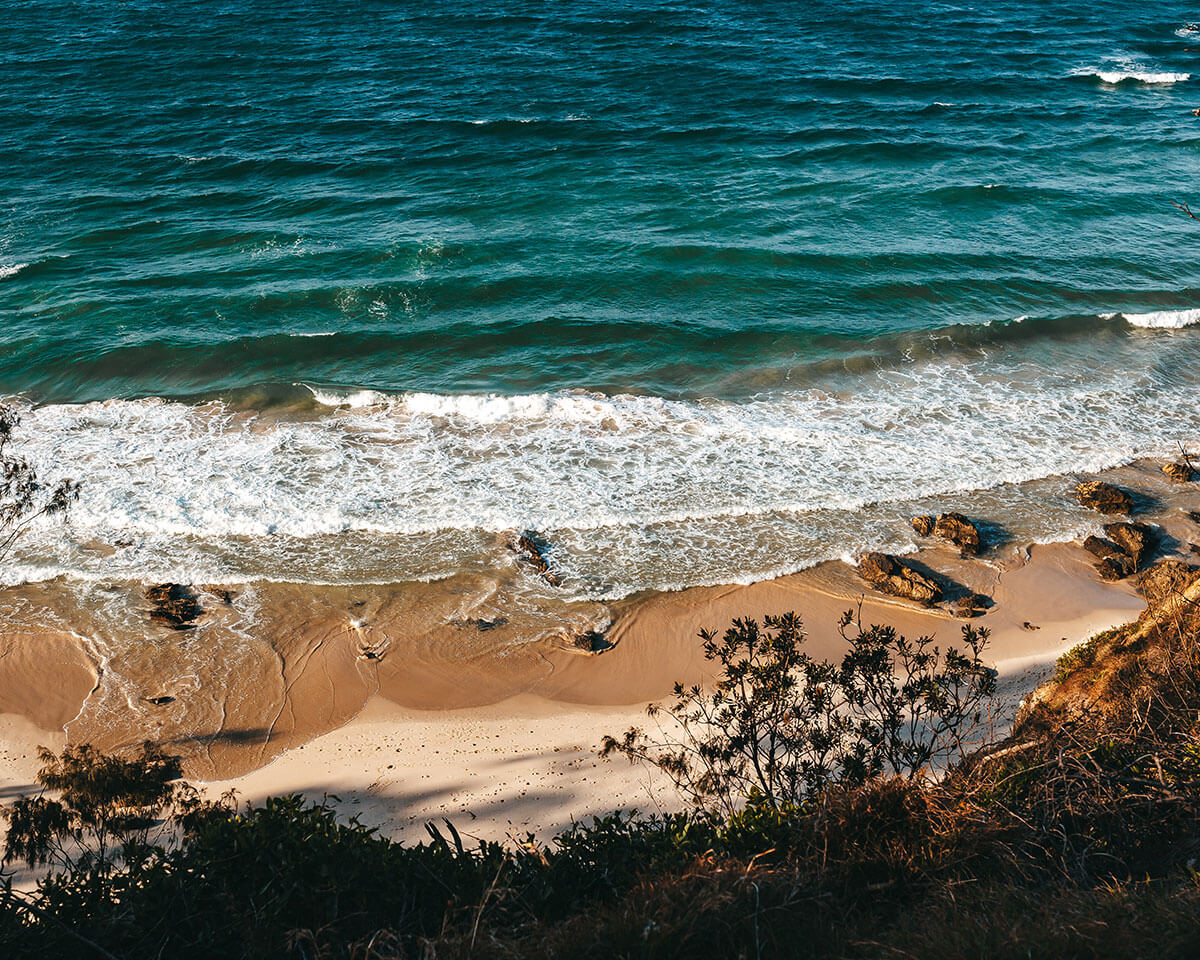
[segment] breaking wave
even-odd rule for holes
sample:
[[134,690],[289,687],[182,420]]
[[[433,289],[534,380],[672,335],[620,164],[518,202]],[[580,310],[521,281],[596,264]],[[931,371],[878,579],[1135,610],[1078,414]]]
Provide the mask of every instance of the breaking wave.
[[1157,311],[1142,313],[1132,313],[1110,314],[1104,315],[1105,319],[1121,316],[1131,325],[1143,328],[1178,329],[1200,323],[1200,308],[1187,309],[1170,311]]
[[[34,577],[38,568],[165,576],[178,569],[197,582],[281,578],[327,582],[428,578],[478,563],[508,562],[496,546],[509,531],[533,527],[545,533],[568,585],[581,594],[611,596],[656,586],[739,580],[795,569],[874,543],[904,548],[886,517],[906,516],[907,504],[1117,465],[1200,435],[1195,403],[1197,343],[1125,336],[1114,325],[1096,353],[1092,337],[1057,343],[1048,364],[1038,343],[879,369],[835,385],[775,391],[746,400],[682,399],[576,390],[506,396],[307,388],[321,406],[260,410],[221,401],[186,403],[151,399],[51,405],[27,410],[18,448],[48,474],[83,478],[85,491],[66,530],[47,524],[25,541],[15,567]],[[1167,327],[1197,322],[1198,311],[1125,315],[1130,324]],[[1056,514],[1041,502],[1042,526],[1073,530],[1080,518],[1069,503]]]

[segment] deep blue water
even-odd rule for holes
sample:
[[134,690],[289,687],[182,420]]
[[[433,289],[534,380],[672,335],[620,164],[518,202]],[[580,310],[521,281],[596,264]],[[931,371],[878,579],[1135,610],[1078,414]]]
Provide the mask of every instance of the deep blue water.
[[[0,71],[0,269],[22,268],[0,280],[0,389],[52,400],[208,394],[256,384],[304,381],[399,390],[524,392],[577,387],[678,396],[741,395],[777,383],[787,370],[854,351],[869,337],[967,324],[1197,307],[1200,273],[1197,227],[1169,204],[1196,195],[1200,130],[1196,81],[1142,82],[1196,71],[1200,38],[1175,35],[1196,12],[1181,4],[994,2],[732,4],[295,2],[287,4],[14,0],[5,5]],[[1105,84],[1101,71],[1131,77]]]
[[[867,507],[1106,466],[1200,435],[1200,224],[1171,205],[1200,196],[1200,30],[1187,27],[1200,13],[1182,4],[1033,2],[602,3],[162,2],[8,0],[0,37],[0,391],[34,402],[32,452],[92,480],[71,536],[124,543],[129,567],[189,561],[219,576],[228,537],[291,537],[261,568],[334,578],[359,576],[314,560],[318,538],[352,532],[375,544],[372,575],[427,575],[430,556],[394,572],[412,545],[383,549],[386,538],[460,533],[447,565],[486,550],[472,536],[528,524],[549,532],[586,593],[791,569],[866,540],[846,517]],[[40,556],[53,570],[85,563],[56,541]],[[701,571],[695,556],[726,551]]]

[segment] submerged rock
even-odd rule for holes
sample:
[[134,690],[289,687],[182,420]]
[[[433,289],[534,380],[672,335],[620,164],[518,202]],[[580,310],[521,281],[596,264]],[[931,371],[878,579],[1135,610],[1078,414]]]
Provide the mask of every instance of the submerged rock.
[[978,554],[982,546],[982,540],[978,527],[962,513],[951,512],[939,515],[936,519],[929,515],[923,515],[912,518],[911,523],[918,536],[933,536],[949,541],[955,545],[965,554]]
[[592,630],[580,634],[574,637],[573,646],[577,649],[586,653],[597,654],[607,651],[614,646],[606,637],[603,632]]
[[940,584],[916,570],[908,564],[894,556],[876,552],[869,552],[860,558],[857,568],[858,574],[878,589],[892,595],[914,600],[924,605],[930,606],[942,600],[944,595]]
[[151,604],[150,618],[177,630],[192,629],[195,625],[195,621],[205,612],[199,601],[199,594],[190,586],[168,583],[153,585],[146,588],[145,597]]
[[492,619],[480,618],[472,618],[464,620],[457,618],[449,620],[450,624],[460,629],[464,629],[470,627],[482,632],[486,632],[508,624],[508,618],[499,616]]
[[1195,472],[1189,464],[1174,462],[1162,465],[1162,472],[1170,479],[1176,482],[1191,482],[1195,477]]
[[561,580],[552,570],[545,556],[548,546],[534,531],[524,531],[510,547],[518,556],[518,560],[526,564],[551,585],[557,586],[561,585]]
[[1128,492],[1102,481],[1087,481],[1078,485],[1075,490],[1075,495],[1081,504],[1105,514],[1122,513],[1130,513],[1133,508],[1133,502]]
[[971,618],[982,615],[992,604],[991,599],[981,594],[970,593],[955,601],[955,616],[962,618]]

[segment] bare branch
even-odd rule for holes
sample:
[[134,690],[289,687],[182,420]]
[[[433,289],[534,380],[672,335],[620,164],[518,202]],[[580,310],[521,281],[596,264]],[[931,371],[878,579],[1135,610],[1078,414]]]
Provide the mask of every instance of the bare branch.
[[1193,463],[1181,440],[1176,442],[1185,465],[1194,473],[1196,472],[1196,468]]
[[1191,211],[1189,205],[1185,202],[1183,203],[1171,201],[1171,205],[1182,211],[1194,220],[1200,220],[1198,216]]

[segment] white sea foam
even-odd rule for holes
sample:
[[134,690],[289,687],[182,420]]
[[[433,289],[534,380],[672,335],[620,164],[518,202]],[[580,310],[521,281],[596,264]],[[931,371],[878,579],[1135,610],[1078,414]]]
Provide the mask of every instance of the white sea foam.
[[1152,85],[1168,85],[1188,81],[1191,77],[1190,73],[1156,69],[1145,63],[1133,58],[1119,58],[1100,67],[1087,67],[1074,70],[1071,76],[1094,77],[1109,85],[1115,85],[1130,82]]
[[[68,531],[50,523],[36,528],[12,563],[22,570],[71,568],[98,576],[182,574],[200,583],[224,579],[309,579],[325,583],[445,576],[495,547],[497,533],[532,526],[549,534],[570,591],[607,597],[649,587],[753,578],[794,569],[868,545],[895,551],[911,546],[911,533],[889,523],[913,500],[1108,467],[1200,435],[1193,370],[1173,343],[1171,376],[1156,380],[1160,341],[1135,338],[1104,368],[1046,367],[1019,350],[981,360],[911,364],[862,379],[852,393],[808,388],[736,402],[570,392],[514,396],[398,394],[307,386],[326,409],[309,419],[254,414],[212,403],[199,406],[151,400],[48,406],[27,411],[19,448],[50,476],[73,475],[86,481]],[[90,553],[83,545],[97,541],[117,547],[116,554]]]
[[1100,70],[1093,73],[1105,83],[1114,85],[1127,81],[1134,81],[1150,85],[1169,85],[1189,80],[1191,75],[1185,72],[1153,71],[1140,71],[1136,70],[1122,71],[1106,71]]
[[[1131,325],[1144,328],[1154,328],[1179,329],[1200,323],[1200,307],[1182,310],[1166,311],[1158,311],[1143,313],[1126,313],[1120,314]],[[1105,314],[1104,318],[1112,319],[1119,314]]]
[[[306,384],[297,384],[305,387],[320,404],[331,407],[342,407],[357,408],[374,406],[389,402],[389,397],[385,394],[372,390],[363,389],[355,390],[337,390],[329,388],[321,388]],[[322,336],[322,334],[313,334],[309,336]]]
[[14,276],[30,265],[27,263],[15,263],[17,264],[0,265],[0,280]]

